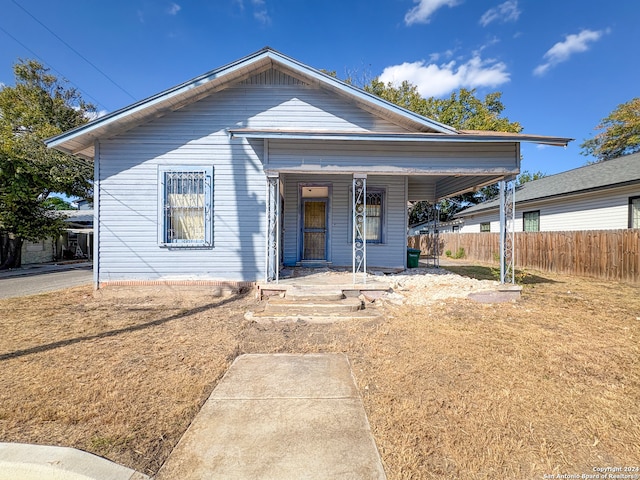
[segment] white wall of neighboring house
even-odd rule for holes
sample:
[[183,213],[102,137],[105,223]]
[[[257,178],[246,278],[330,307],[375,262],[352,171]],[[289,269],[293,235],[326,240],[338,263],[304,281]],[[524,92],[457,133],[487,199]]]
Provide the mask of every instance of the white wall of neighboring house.
[[[640,186],[636,185],[570,196],[538,201],[530,201],[523,205],[516,204],[515,221],[514,231],[518,232],[523,231],[523,213],[540,210],[540,231],[566,231],[623,229],[628,228],[629,208],[629,197],[640,196]],[[464,217],[464,223],[461,233],[479,233],[481,223],[490,222],[490,232],[499,232],[499,210]]]

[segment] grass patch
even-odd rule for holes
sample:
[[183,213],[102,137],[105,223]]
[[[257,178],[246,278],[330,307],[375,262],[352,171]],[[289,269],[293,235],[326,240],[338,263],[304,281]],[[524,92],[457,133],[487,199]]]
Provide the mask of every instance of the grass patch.
[[[386,305],[382,320],[345,322],[329,325],[261,325],[244,320],[243,314],[255,301],[250,295],[222,299],[150,294],[141,289],[118,296],[93,296],[91,289],[82,287],[54,293],[0,301],[0,441],[63,445],[84,449],[151,475],[155,474],[233,359],[241,353],[277,353],[344,352],[349,357],[389,479],[431,478],[435,479],[542,478],[545,474],[590,473],[598,466],[637,465],[640,452],[640,297],[635,286],[548,275],[525,285],[520,303],[482,305],[466,300],[437,301],[427,306]],[[474,278],[487,278],[487,267],[446,267]]]

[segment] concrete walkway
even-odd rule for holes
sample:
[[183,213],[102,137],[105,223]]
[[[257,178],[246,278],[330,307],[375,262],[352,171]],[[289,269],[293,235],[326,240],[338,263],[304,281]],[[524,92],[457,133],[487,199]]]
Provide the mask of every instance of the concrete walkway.
[[95,455],[72,448],[52,446],[6,443],[0,443],[0,480],[143,480],[148,480],[149,477]]
[[287,479],[360,479],[373,480],[386,478],[352,374],[347,357],[341,354],[316,354],[304,355],[282,354],[266,355],[244,355],[237,358],[213,392],[157,475],[156,480],[242,479],[246,480]]

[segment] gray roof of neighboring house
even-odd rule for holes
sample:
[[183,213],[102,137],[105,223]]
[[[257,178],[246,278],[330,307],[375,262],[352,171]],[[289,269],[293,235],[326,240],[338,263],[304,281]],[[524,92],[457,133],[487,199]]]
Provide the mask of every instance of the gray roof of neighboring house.
[[66,216],[66,222],[69,224],[92,224],[94,218],[93,213],[93,209],[89,210],[62,210],[56,211],[61,214]]
[[[515,199],[516,203],[552,198],[599,190],[636,183],[640,183],[640,152],[570,170],[525,183],[516,188]],[[499,208],[499,199],[493,199],[463,210],[456,216],[465,216],[492,209]]]

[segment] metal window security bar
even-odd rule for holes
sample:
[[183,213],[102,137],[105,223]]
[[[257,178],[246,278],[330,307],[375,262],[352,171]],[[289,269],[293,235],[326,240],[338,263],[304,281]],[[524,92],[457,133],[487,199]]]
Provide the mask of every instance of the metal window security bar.
[[367,196],[366,187],[367,179],[366,175],[362,175],[354,174],[352,182],[352,220],[353,230],[352,234],[353,250],[352,264],[353,274],[353,284],[357,283],[357,277],[360,273],[362,277],[362,283],[366,283],[366,254],[367,204],[366,206]]
[[207,243],[206,226],[207,207],[206,202],[207,177],[205,171],[197,172],[165,172],[165,202],[164,209],[165,227],[164,244],[195,244],[202,245]]
[[515,182],[513,178],[509,180],[503,180],[499,182],[500,200],[500,282],[503,284],[508,283],[515,284],[515,277],[514,260],[515,256],[514,245],[515,207]]
[[279,175],[267,176],[266,207],[266,223],[267,227],[266,250],[266,258],[265,281],[278,283],[279,279],[279,249],[280,229],[279,224],[280,210],[280,184]]

